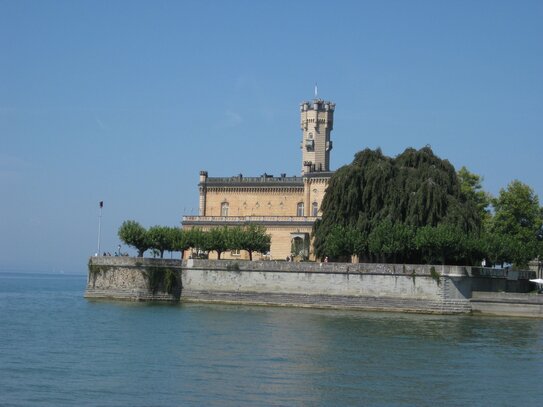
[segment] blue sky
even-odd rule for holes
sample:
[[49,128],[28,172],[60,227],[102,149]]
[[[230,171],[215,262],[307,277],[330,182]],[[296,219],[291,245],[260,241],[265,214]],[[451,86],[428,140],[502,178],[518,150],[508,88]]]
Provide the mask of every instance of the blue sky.
[[483,176],[485,189],[495,195],[514,178],[527,183],[543,198],[540,157],[543,145],[543,4],[539,1],[336,1],[152,1],[0,1],[0,264],[0,271],[86,272],[87,257],[97,250],[98,202],[104,200],[101,249],[113,252],[118,244],[117,229],[124,219],[134,219],[145,225],[178,225],[183,214],[196,214],[198,172],[205,168],[211,176],[278,174],[298,175],[300,168],[299,102],[312,98],[314,83],[318,83],[320,97],[336,102],[331,165],[334,169],[351,161],[354,153],[366,147],[379,148],[392,157],[410,146],[419,148],[429,144],[437,155]]

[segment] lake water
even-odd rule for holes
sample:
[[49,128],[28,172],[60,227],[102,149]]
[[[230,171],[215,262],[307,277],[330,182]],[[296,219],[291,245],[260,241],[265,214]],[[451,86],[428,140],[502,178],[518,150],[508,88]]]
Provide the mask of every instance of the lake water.
[[352,405],[379,406],[543,406],[543,320],[458,316],[438,316],[283,308],[196,304],[166,305],[117,302],[96,302],[83,299],[86,276],[13,274],[0,273],[0,406],[342,406]]

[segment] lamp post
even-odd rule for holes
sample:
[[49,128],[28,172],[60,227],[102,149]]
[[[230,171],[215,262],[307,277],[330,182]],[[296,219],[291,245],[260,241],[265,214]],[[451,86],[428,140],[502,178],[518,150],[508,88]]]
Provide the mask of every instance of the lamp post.
[[103,201],[100,201],[99,204],[99,212],[98,231],[98,243],[97,248],[98,246],[97,255],[100,256],[100,247],[101,229],[101,221],[102,215]]

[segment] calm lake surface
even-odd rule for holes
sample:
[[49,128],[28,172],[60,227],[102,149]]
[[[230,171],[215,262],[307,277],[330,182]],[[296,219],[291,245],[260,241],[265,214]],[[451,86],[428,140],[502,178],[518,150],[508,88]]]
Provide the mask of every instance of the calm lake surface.
[[0,273],[0,406],[7,406],[327,406],[359,405],[372,406],[543,406],[543,320],[458,316],[441,316],[218,305],[165,305],[113,302],[94,302],[83,299],[86,276]]

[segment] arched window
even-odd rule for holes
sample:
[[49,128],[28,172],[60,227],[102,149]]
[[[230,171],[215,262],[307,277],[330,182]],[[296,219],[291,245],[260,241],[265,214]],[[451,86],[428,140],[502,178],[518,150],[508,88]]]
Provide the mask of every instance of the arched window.
[[229,205],[228,202],[223,202],[221,205],[221,216],[225,216],[224,217],[228,216]]
[[312,216],[317,216],[318,214],[318,204],[317,202],[313,202],[312,205]]
[[304,216],[304,204],[305,203],[301,202],[297,204],[297,216]]

